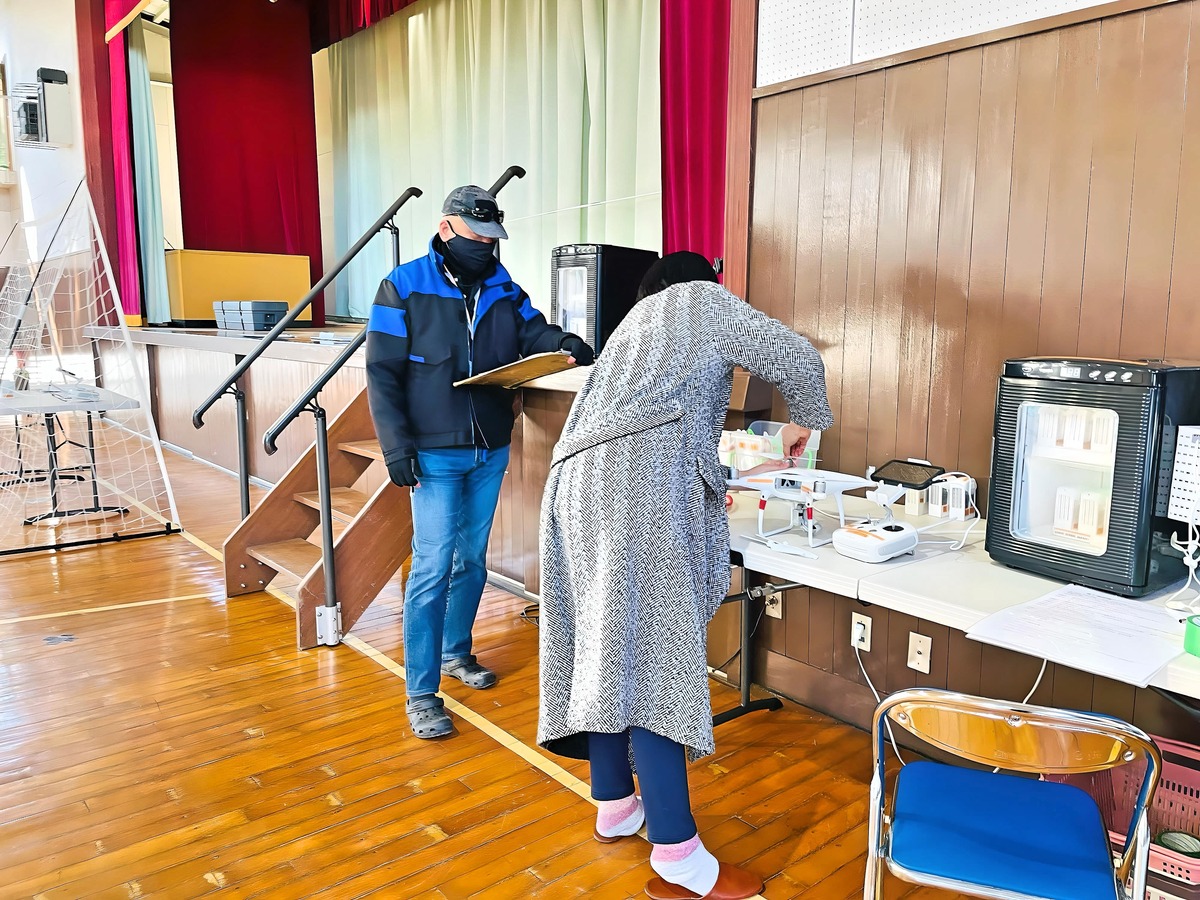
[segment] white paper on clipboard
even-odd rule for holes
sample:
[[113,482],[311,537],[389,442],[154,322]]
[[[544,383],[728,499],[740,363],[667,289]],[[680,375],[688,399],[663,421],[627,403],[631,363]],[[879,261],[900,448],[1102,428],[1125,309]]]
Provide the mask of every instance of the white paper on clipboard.
[[1144,688],[1157,672],[1183,652],[1183,615],[1153,604],[1123,598],[1084,587],[1071,585],[990,615],[967,631],[967,637]]

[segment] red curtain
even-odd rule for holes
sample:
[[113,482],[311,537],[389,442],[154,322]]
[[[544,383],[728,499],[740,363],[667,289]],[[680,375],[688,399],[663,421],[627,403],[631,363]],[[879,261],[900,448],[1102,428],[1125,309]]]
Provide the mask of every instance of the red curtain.
[[312,49],[314,53],[374,24],[411,4],[417,0],[309,0]]
[[723,255],[724,233],[726,131],[730,24],[730,0],[661,0],[661,120],[664,253],[688,249],[712,259]]
[[[191,249],[308,255],[314,283],[323,272],[322,261],[314,98],[307,9],[299,3],[237,0],[174,0],[171,5],[172,25],[171,56],[179,158],[181,207],[185,246]],[[323,314],[320,297],[314,304],[314,322],[321,323]]]

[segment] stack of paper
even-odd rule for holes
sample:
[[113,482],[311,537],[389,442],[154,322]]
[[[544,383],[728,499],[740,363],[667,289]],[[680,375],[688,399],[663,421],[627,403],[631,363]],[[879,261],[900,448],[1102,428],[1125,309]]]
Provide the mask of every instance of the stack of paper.
[[1157,672],[1183,652],[1184,616],[1161,607],[1077,586],[1067,586],[1032,600],[995,613],[982,620],[967,632],[967,637],[1108,678],[1145,687]]

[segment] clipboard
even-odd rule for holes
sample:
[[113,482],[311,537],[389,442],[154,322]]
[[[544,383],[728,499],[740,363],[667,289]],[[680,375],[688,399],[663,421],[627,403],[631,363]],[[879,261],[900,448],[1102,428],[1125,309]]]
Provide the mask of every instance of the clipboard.
[[496,386],[511,389],[537,378],[574,368],[576,364],[571,361],[570,354],[564,351],[553,351],[529,356],[517,361],[453,383],[453,387],[476,386]]

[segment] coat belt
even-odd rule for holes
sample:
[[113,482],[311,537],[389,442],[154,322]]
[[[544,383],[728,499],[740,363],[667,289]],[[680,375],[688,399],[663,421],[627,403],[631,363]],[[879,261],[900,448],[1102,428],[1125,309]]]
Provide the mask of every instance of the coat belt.
[[607,442],[645,432],[680,420],[684,414],[684,409],[671,409],[656,413],[604,424],[596,428],[561,439],[555,447],[551,461],[551,469],[577,454]]

